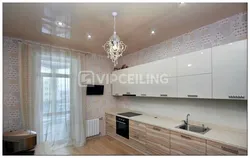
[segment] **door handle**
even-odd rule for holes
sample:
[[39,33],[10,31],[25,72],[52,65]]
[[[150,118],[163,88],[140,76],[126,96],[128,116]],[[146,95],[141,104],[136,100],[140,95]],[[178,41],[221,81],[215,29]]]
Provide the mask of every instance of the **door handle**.
[[191,138],[183,135],[181,135],[181,137],[187,139],[191,140]]
[[231,95],[227,97],[229,98],[245,98],[245,96],[233,96],[235,95],[231,96]]
[[221,145],[221,149],[228,152],[236,154],[240,153],[238,152],[240,151],[232,149],[222,146]]
[[198,95],[186,95],[189,97],[198,97]]
[[169,96],[166,94],[160,94],[160,96]]
[[153,127],[154,130],[161,131],[161,129],[156,127]]

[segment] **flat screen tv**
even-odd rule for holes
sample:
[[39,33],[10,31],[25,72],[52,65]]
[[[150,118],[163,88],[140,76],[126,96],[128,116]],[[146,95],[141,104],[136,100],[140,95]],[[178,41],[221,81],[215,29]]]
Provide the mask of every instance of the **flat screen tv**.
[[87,88],[87,95],[103,95],[104,87],[104,85],[88,85]]

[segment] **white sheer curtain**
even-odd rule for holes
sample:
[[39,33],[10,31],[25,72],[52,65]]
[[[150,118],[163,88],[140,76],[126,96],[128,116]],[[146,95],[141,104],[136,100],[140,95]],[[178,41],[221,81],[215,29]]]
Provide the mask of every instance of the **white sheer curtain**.
[[79,72],[82,70],[83,54],[62,49],[47,47],[35,44],[20,44],[21,62],[21,71],[20,71],[22,86],[21,90],[22,104],[21,104],[23,116],[23,125],[25,129],[29,129],[37,131],[38,143],[46,142],[54,149],[67,145],[82,146],[85,142],[86,137],[85,136],[84,117],[83,92],[82,88],[78,86],[77,77]]

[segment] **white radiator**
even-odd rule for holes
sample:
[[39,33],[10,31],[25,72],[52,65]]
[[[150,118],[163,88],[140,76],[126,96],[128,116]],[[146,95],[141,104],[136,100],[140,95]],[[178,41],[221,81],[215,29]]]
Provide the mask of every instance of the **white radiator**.
[[100,134],[99,125],[99,118],[95,119],[87,120],[87,131],[86,134],[87,132],[87,137],[94,136]]

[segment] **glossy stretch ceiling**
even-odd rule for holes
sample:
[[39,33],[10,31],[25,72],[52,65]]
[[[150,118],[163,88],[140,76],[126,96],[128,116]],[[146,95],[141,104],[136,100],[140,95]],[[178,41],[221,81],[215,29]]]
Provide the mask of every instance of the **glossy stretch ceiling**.
[[[106,55],[102,46],[109,38],[113,32],[113,22],[112,11],[118,12],[116,28],[117,28],[117,33],[125,44],[128,46],[124,54],[132,53],[142,49],[190,31],[205,25],[209,24],[238,13],[247,11],[247,3],[186,3],[182,4],[178,3],[95,3],[70,3],[66,4],[58,3],[53,4],[33,3],[3,3],[3,30],[4,36],[8,36],[13,37],[36,41],[43,43],[56,45],[99,54]],[[151,30],[155,30],[155,34],[151,35]],[[91,40],[87,37],[91,34]]]

